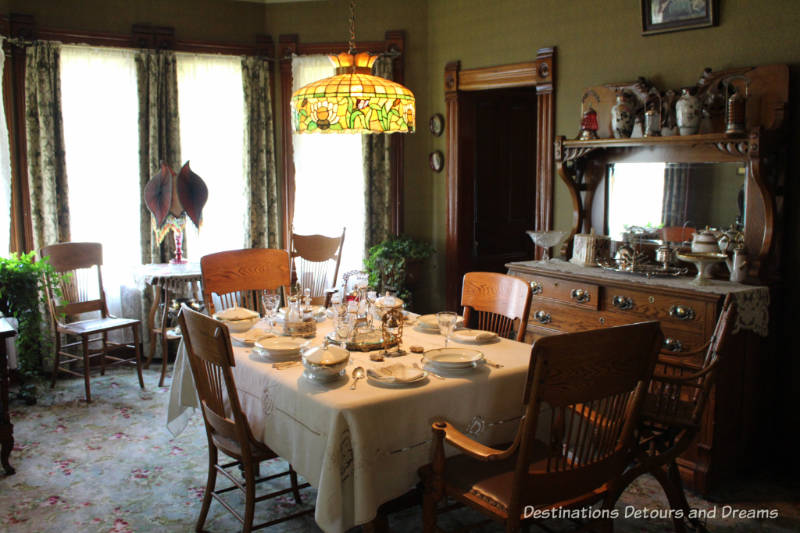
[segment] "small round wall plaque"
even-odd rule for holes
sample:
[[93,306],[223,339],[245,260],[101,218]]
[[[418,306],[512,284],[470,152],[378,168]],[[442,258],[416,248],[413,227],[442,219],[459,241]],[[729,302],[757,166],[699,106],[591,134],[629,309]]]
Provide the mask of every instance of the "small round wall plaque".
[[444,157],[442,151],[437,150],[430,153],[429,158],[429,165],[432,170],[436,172],[441,172],[443,168],[444,164]]
[[444,126],[444,118],[442,114],[437,113],[431,116],[429,123],[429,128],[431,133],[435,136],[441,136],[443,132]]

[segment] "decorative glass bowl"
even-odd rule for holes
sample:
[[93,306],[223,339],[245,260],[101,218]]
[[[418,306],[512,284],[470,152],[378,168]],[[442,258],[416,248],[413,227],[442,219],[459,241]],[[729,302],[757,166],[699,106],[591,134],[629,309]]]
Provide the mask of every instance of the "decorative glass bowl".
[[547,231],[529,231],[527,233],[535,244],[543,249],[543,259],[547,261],[550,257],[549,250],[553,247],[562,243],[568,235],[568,232],[564,231],[551,230]]

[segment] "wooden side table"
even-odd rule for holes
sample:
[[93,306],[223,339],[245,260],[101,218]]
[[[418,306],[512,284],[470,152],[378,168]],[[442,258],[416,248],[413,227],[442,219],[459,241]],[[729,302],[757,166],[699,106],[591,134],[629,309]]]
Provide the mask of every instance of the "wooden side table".
[[[156,339],[159,335],[162,352],[162,365],[159,386],[163,386],[168,364],[168,340],[179,339],[180,335],[169,332],[169,323],[168,319],[171,296],[182,291],[188,283],[191,288],[192,295],[196,300],[201,301],[201,292],[199,287],[201,280],[201,272],[199,263],[188,263],[184,264],[151,264],[143,265],[139,274],[146,284],[153,288],[153,301],[148,316],[147,325],[150,342],[150,349],[144,368],[148,368],[154,356],[156,347]],[[160,307],[162,311],[156,326],[156,316]]]
[[6,474],[10,475],[16,472],[9,462],[9,457],[14,445],[13,430],[13,425],[10,420],[9,409],[9,385],[8,366],[6,346],[6,339],[16,336],[16,332],[5,319],[0,318],[0,402],[3,402],[0,406],[0,461]]

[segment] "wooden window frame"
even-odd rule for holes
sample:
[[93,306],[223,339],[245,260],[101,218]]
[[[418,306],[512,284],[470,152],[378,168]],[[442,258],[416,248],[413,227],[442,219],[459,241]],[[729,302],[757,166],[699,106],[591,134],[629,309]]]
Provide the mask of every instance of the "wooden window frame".
[[[278,38],[278,53],[281,85],[280,100],[282,115],[282,133],[281,137],[283,174],[282,187],[283,209],[283,240],[285,248],[289,246],[295,199],[295,169],[294,165],[290,103],[292,92],[292,56],[297,55],[338,54],[347,49],[347,43],[300,43],[298,34],[285,34]],[[400,134],[390,135],[391,143],[391,232],[396,235],[402,233],[404,225],[403,215],[404,159],[404,136]],[[373,53],[388,53],[393,55],[393,81],[404,84],[405,31],[400,30],[386,31],[384,41],[356,42],[358,51],[369,51]]]

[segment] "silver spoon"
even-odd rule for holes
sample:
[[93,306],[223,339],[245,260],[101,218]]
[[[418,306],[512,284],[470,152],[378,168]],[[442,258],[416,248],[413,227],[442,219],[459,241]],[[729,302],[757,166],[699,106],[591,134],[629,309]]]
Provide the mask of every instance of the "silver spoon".
[[352,372],[352,376],[354,379],[353,383],[350,388],[355,391],[358,380],[362,379],[365,375],[365,369],[361,366],[357,366],[359,367],[354,368]]

